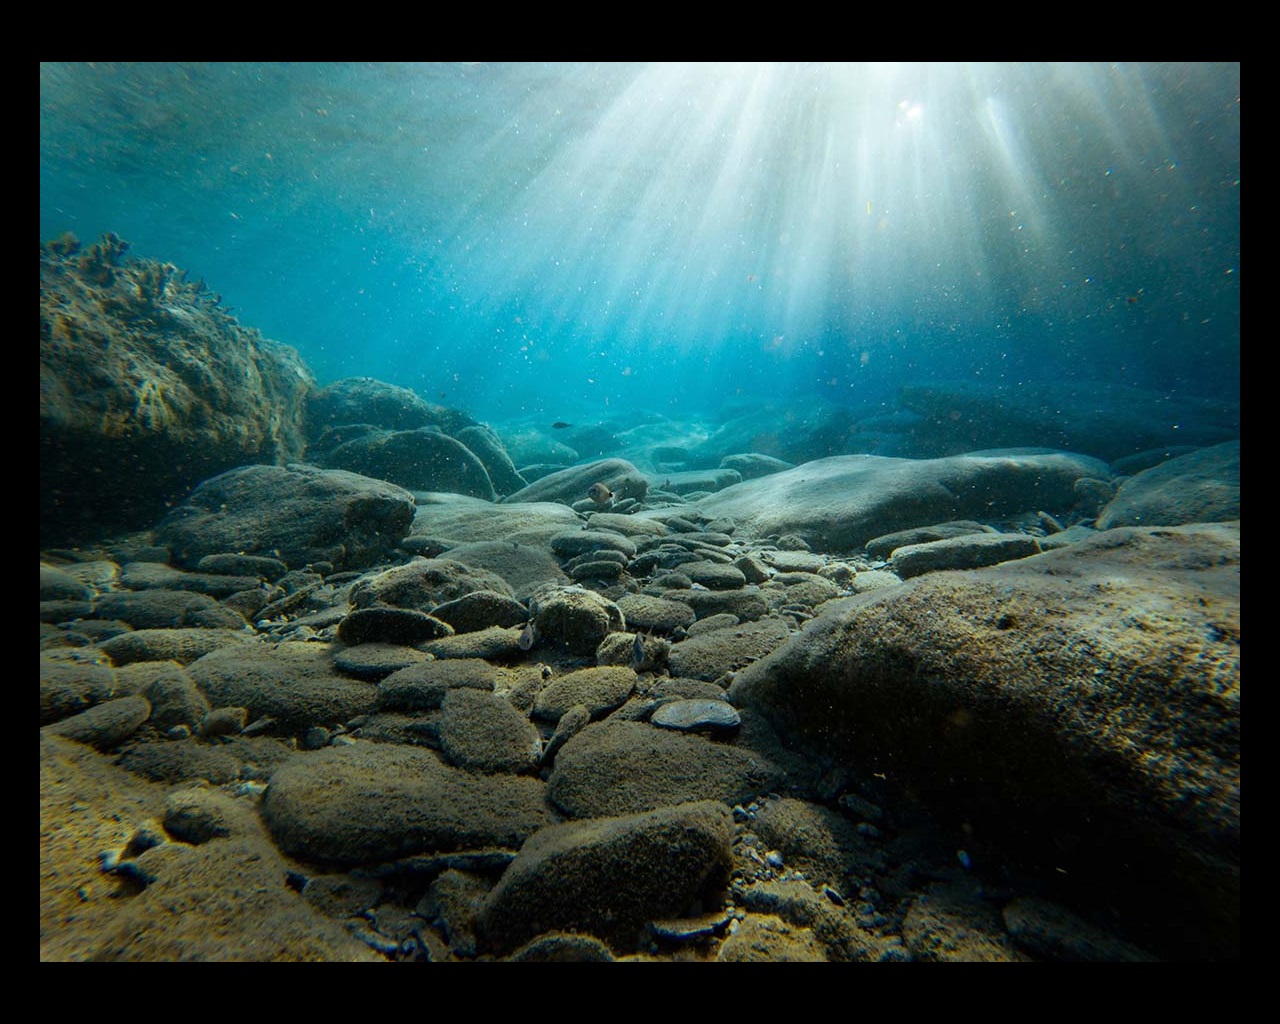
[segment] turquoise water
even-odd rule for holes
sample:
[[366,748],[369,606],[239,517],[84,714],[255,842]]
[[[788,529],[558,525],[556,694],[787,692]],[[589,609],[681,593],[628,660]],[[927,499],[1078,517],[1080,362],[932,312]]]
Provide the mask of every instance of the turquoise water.
[[898,385],[940,376],[988,381],[1099,380],[1213,398],[1238,399],[1240,234],[1239,65],[1234,63],[1045,64],[615,63],[50,63],[41,64],[40,239],[71,231],[87,243],[112,230],[132,243],[132,253],[171,262],[206,280],[243,323],[296,348],[321,381],[372,375],[488,420],[714,411],[725,404],[828,401],[864,410],[891,406]]

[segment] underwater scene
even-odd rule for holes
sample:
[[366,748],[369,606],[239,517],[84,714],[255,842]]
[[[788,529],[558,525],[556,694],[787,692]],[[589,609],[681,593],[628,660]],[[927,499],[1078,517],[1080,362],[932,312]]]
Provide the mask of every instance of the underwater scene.
[[40,954],[41,961],[687,962],[1238,961],[1240,942],[1240,64],[1233,62],[44,62],[40,64]]

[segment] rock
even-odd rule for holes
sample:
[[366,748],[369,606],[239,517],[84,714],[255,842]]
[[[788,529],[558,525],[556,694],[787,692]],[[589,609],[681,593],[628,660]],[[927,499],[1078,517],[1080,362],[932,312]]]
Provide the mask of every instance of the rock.
[[[211,793],[202,823],[192,829],[226,828],[230,834],[195,845],[168,843],[136,855],[136,868],[150,879],[145,887],[120,900],[121,876],[100,871],[98,853],[121,848],[135,819],[168,816],[166,789],[114,764],[95,751],[58,737],[42,736],[40,747],[40,956],[42,961],[298,961],[386,961],[349,934],[343,925],[304,903],[283,882],[290,868],[263,832],[251,808],[240,811]],[[169,752],[188,744],[146,744]],[[184,827],[175,814],[179,834]]]
[[301,457],[303,401],[313,379],[295,351],[238,324],[206,289],[172,265],[147,259],[125,260],[128,244],[110,233],[89,248],[46,245],[40,251],[40,534],[44,546],[150,527],[167,505],[180,500],[201,480],[248,462],[284,462]]
[[793,468],[792,463],[760,453],[740,453],[724,456],[720,462],[720,467],[738,472],[742,480],[758,478]]
[[1003,919],[1010,936],[1018,947],[1039,958],[1057,962],[1151,962],[1157,959],[1148,953],[1086,922],[1077,916],[1045,899],[1030,896],[1016,899],[1004,907]]
[[758,538],[791,533],[799,534],[811,547],[830,553],[857,552],[869,541],[890,532],[962,518],[1012,516],[1033,508],[1065,510],[1076,504],[1075,479],[1108,475],[1108,469],[1098,460],[1068,453],[1009,450],[923,460],[914,460],[855,455],[821,459],[702,498],[697,506],[704,515],[732,515],[738,523],[737,537]]
[[492,591],[478,590],[431,608],[431,616],[445,622],[456,632],[472,632],[493,626],[508,628],[523,624],[528,618],[528,610],[521,602],[508,595]]
[[414,430],[375,431],[349,440],[323,455],[322,465],[391,483],[410,490],[453,492],[492,501],[497,495],[483,462],[460,441],[432,426]]
[[411,390],[367,377],[341,379],[311,392],[307,398],[307,427],[310,443],[314,446],[325,431],[342,425],[363,424],[384,430],[410,431],[425,427],[436,427],[447,433],[454,433],[474,424],[474,420],[459,411],[428,402]]
[[735,469],[720,468],[718,469],[692,470],[661,474],[661,490],[679,495],[687,495],[700,492],[716,492],[741,482],[745,477]]
[[654,712],[650,719],[652,725],[684,732],[701,732],[713,737],[735,735],[740,728],[742,720],[735,708],[724,699],[684,699],[662,704]]
[[[447,559],[492,572],[503,579],[516,599],[522,602],[538,590],[549,584],[560,585],[570,583],[557,560],[540,542],[480,541],[460,545],[449,549]],[[491,624],[503,625],[499,620]]]
[[455,688],[469,688],[492,693],[495,685],[496,669],[483,660],[460,658],[428,661],[403,668],[382,679],[378,684],[380,705],[383,709],[409,711],[432,710],[439,708],[446,694]]
[[338,627],[337,639],[343,644],[353,646],[368,643],[384,643],[410,646],[453,634],[453,627],[430,614],[411,608],[370,606],[356,609],[344,617]]
[[528,482],[517,471],[499,436],[488,425],[475,425],[458,430],[454,436],[471,451],[483,464],[498,496],[509,495],[527,486]]
[[625,817],[552,825],[532,835],[487,897],[480,912],[483,931],[489,944],[499,952],[512,950],[548,930],[593,934],[623,951],[634,951],[646,938],[645,924],[651,919],[679,915],[713,891],[727,873],[732,828],[728,808],[710,801],[701,801]]
[[535,778],[512,775],[482,776],[443,765],[433,753],[417,748],[361,742],[350,746],[325,748],[274,771],[262,803],[262,817],[279,847],[286,855],[314,863],[342,866],[373,863],[419,854],[491,847],[515,848],[551,820],[543,800],[544,784]]
[[75,715],[61,719],[43,728],[50,733],[103,750],[114,748],[132,736],[150,715],[150,703],[141,695],[131,695],[107,700]]
[[556,534],[550,540],[550,546],[553,552],[562,558],[572,558],[583,554],[604,551],[620,552],[629,559],[636,554],[635,544],[628,538],[615,532],[602,530],[578,530]]
[[306,465],[274,466],[255,465],[236,469],[202,482],[184,503],[174,508],[157,526],[156,535],[172,548],[177,563],[194,565],[207,554],[232,550],[273,556],[295,568],[324,560],[341,569],[361,569],[384,560],[390,548],[408,532],[414,509],[413,495],[391,484],[339,470],[325,470]]
[[75,576],[57,567],[40,563],[40,601],[66,600],[71,601],[89,601],[93,596],[93,591]]
[[775,915],[752,915],[741,922],[741,926],[728,937],[717,952],[716,962],[829,962],[823,947],[809,928],[790,925]]
[[787,623],[779,619],[769,618],[690,637],[672,645],[668,658],[672,673],[681,677],[708,680],[715,680],[730,672],[737,671],[762,658],[788,640],[791,631]]
[[889,561],[890,569],[899,577],[905,579],[933,571],[978,568],[1023,558],[1040,553],[1041,547],[1036,537],[1022,534],[996,534],[980,533],[896,547]]
[[277,729],[287,735],[297,735],[316,725],[329,727],[376,708],[379,691],[366,683],[347,679],[336,671],[327,651],[318,645],[288,641],[273,648],[259,645],[215,651],[188,666],[189,674],[212,707],[238,706],[246,708],[249,722],[266,717],[275,720]]
[[439,734],[442,753],[447,763],[478,774],[534,772],[539,764],[542,747],[540,736],[533,724],[504,697],[469,688],[456,688],[448,691],[443,698]]
[[442,603],[457,599],[479,589],[507,595],[511,588],[496,574],[447,559],[416,559],[410,563],[363,578],[354,585],[350,593],[351,604],[357,608],[369,608],[381,605],[425,611]]
[[1239,405],[1176,396],[1164,391],[1150,391],[1127,384],[1073,380],[1034,384],[1021,380],[1014,386],[973,381],[935,381],[905,385],[898,391],[901,404],[922,417],[912,428],[910,450],[904,453],[932,458],[980,449],[1032,445],[1086,453],[1108,461],[1167,444],[1216,444],[1239,436]]
[[604,666],[581,669],[555,677],[538,694],[533,713],[539,720],[558,721],[576,705],[586,706],[593,717],[600,717],[624,703],[635,687],[636,675],[629,667]]
[[927,962],[1016,962],[1020,959],[1013,944],[1005,932],[998,911],[965,886],[933,883],[927,892],[914,899],[903,922],[902,931],[905,943],[916,960]]
[[223,605],[209,595],[176,590],[156,590],[136,592],[120,592],[101,595],[94,601],[93,612],[95,617],[126,622],[137,629],[180,628],[184,627],[242,629],[247,625],[244,617]]
[[749,800],[780,782],[784,775],[778,767],[752,751],[697,735],[656,728],[648,723],[607,719],[586,727],[566,743],[557,755],[554,769],[548,781],[548,798],[569,817],[595,817],[628,814],[697,799],[719,800],[727,807]]
[[678,628],[692,625],[695,618],[693,610],[684,602],[665,599],[645,594],[627,594],[618,599],[617,604],[628,626],[634,630],[669,633]]
[[252,637],[240,632],[234,632],[224,629],[184,628],[166,629],[143,629],[120,634],[102,642],[99,647],[118,667],[139,661],[174,661],[187,665],[214,651],[232,647],[241,647],[252,642]]
[[923,576],[887,590],[839,601],[782,648],[738,674],[729,692],[735,705],[766,713],[789,741],[856,764],[888,757],[921,798],[962,816],[1008,856],[1042,866],[1067,906],[1113,902],[1128,921],[1144,923],[1143,935],[1125,936],[1156,953],[1235,958],[1239,939],[1239,527],[1219,524],[1147,529],[1117,529],[1053,552],[993,567]]
[[896,548],[956,537],[995,532],[994,528],[969,520],[961,520],[898,531],[871,539],[865,545],[866,552],[872,559],[887,560]]
[[589,488],[596,483],[604,483],[617,499],[628,498],[643,500],[648,488],[647,478],[629,461],[614,458],[571,467],[548,474],[503,499],[504,503],[515,503],[557,501],[570,504],[586,497]]
[[1120,526],[1174,526],[1188,523],[1230,521],[1240,519],[1240,485],[1239,470],[1240,444],[1238,440],[1182,455],[1142,471],[1122,483],[1118,491],[1099,514],[1097,525],[1101,530]]
[[42,726],[80,713],[117,695],[116,671],[109,666],[88,663],[64,662],[42,657],[40,661],[40,705],[39,722]]
[[580,587],[564,587],[540,589],[530,600],[530,612],[541,640],[559,644],[572,654],[585,655],[593,654],[600,643],[608,633],[626,629],[625,620],[617,605],[598,594]]

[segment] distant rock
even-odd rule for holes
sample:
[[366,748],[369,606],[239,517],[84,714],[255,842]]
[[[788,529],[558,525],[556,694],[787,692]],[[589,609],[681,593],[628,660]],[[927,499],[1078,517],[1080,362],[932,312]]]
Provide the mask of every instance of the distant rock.
[[489,500],[496,500],[497,494],[483,462],[462,442],[432,426],[408,431],[373,431],[347,441],[321,456],[319,460],[322,465],[390,482],[410,490],[455,492]]
[[295,568],[326,560],[341,569],[360,569],[385,559],[389,550],[408,532],[414,513],[413,495],[392,484],[340,470],[325,470],[297,463],[289,466],[247,466],[205,480],[184,503],[174,508],[156,527],[156,537],[171,547],[176,564],[193,565],[207,554],[232,551],[273,556]]
[[734,470],[740,474],[741,479],[752,479],[793,468],[792,463],[762,453],[742,453],[724,456],[721,460],[720,468]]
[[570,467],[539,478],[528,486],[504,498],[504,503],[512,503],[558,501],[571,504],[587,497],[588,490],[593,484],[604,483],[617,498],[643,499],[648,489],[648,479],[629,461],[614,458]]
[[1141,471],[1123,482],[1114,497],[1099,514],[1097,524],[1101,530],[1119,526],[1168,526],[1199,522],[1223,522],[1240,519],[1240,444],[1238,440],[1188,453]]
[[913,460],[863,455],[839,456],[802,464],[796,468],[740,484],[699,500],[696,507],[704,516],[730,516],[738,523],[736,536],[757,537],[786,534],[798,534],[811,548],[831,553],[855,551],[882,534],[958,519],[992,519],[1040,509],[1053,513],[1069,510],[1078,500],[1073,485],[1078,478],[1110,475],[1100,460],[1065,452],[1012,449],[964,454],[941,459]]
[[363,424],[388,431],[411,431],[426,427],[435,427],[450,435],[476,423],[473,419],[460,411],[428,402],[412,390],[367,377],[340,379],[312,392],[307,399],[307,428],[311,446],[315,447],[326,431],[342,425]]
[[1216,444],[1240,436],[1239,405],[1189,398],[1103,382],[1019,383],[1013,386],[965,381],[933,381],[904,385],[898,394],[902,405],[922,417],[910,428],[910,444],[901,453],[930,458],[987,448],[1031,445],[1088,454],[1108,461],[1169,444]]

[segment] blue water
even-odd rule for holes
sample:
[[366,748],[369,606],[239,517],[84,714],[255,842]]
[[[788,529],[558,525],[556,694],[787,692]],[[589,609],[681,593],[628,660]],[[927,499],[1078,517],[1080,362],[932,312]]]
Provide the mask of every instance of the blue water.
[[1096,379],[1213,398],[1238,399],[1240,234],[1239,64],[1232,64],[452,63],[42,63],[40,239],[71,231],[87,243],[109,230],[132,242],[133,253],[171,262],[206,280],[244,324],[297,348],[320,381],[372,375],[485,419],[711,412],[725,404],[830,401],[858,408],[890,407],[898,384],[937,376],[1013,382]]

